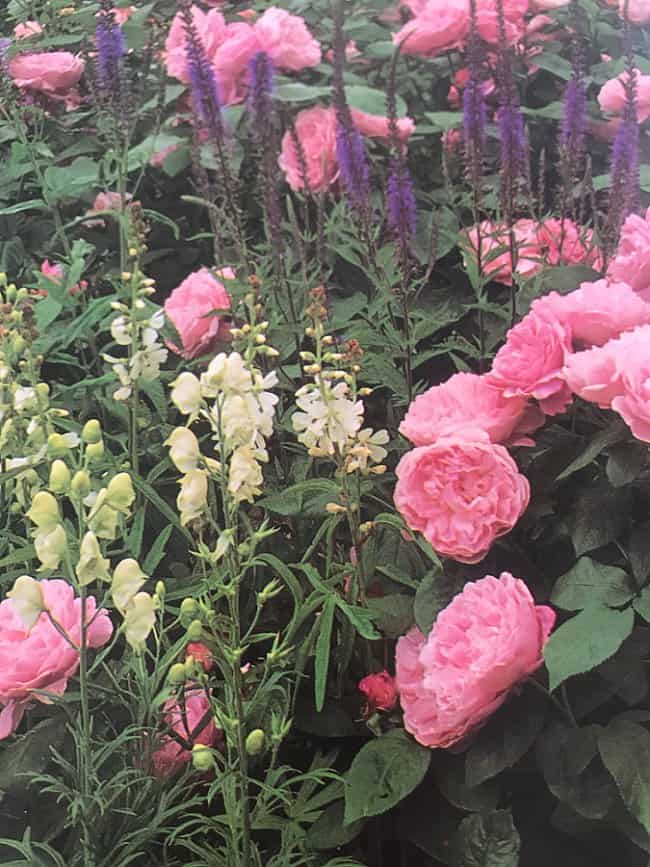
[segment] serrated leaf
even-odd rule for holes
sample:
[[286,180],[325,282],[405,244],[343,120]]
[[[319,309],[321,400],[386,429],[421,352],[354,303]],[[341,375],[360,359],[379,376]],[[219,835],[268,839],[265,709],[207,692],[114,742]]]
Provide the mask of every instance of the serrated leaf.
[[615,654],[624,641],[631,633],[634,623],[634,613],[631,608],[621,611],[604,607],[595,606],[585,609],[553,632],[544,650],[544,656],[549,673],[551,692],[571,676],[588,672]]
[[355,757],[345,779],[345,825],[364,817],[382,814],[400,802],[421,783],[428,769],[431,757],[430,751],[420,745],[402,730],[392,730],[388,734],[366,743]]
[[613,778],[628,810],[649,834],[650,832],[650,733],[643,727],[629,720],[617,719],[610,723],[608,727],[599,735],[598,744],[603,763]]
[[369,609],[375,616],[375,625],[387,638],[396,638],[405,633],[414,623],[413,604],[413,597],[402,594],[390,594],[383,597],[369,599],[367,603]]
[[569,611],[579,610],[595,604],[612,607],[624,605],[635,595],[635,589],[629,575],[622,569],[602,564],[588,557],[581,557],[569,572],[559,578],[554,587],[550,600],[554,605]]

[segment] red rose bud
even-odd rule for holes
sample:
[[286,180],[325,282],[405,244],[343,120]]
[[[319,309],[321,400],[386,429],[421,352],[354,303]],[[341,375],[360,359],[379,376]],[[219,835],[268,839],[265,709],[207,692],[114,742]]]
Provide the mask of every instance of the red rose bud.
[[206,673],[212,669],[213,661],[212,653],[208,647],[201,642],[191,642],[187,644],[186,654],[193,657],[194,661],[202,665]]
[[367,711],[368,715],[378,710],[388,711],[393,709],[397,700],[397,690],[394,679],[386,670],[377,673],[368,675],[359,682],[358,689],[366,696],[367,702]]

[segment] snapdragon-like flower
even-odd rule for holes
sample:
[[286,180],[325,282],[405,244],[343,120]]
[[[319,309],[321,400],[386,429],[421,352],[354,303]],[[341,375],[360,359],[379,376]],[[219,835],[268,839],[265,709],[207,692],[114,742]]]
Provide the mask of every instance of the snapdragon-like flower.
[[292,416],[293,429],[298,433],[298,440],[309,449],[317,449],[320,453],[332,456],[338,450],[342,454],[349,439],[353,439],[362,426],[364,409],[362,401],[350,398],[350,387],[345,381],[332,385],[330,381],[317,378],[315,382],[303,386],[296,394],[296,404],[299,411]]
[[159,340],[159,332],[164,324],[164,312],[159,308],[153,308],[150,316],[142,316],[143,301],[139,298],[134,311],[123,305],[119,305],[121,312],[111,323],[111,335],[118,345],[130,348],[130,357],[125,359],[105,354],[104,359],[111,364],[121,386],[112,394],[117,401],[125,401],[130,397],[138,381],[150,382],[159,378],[161,365],[167,360],[168,351]]

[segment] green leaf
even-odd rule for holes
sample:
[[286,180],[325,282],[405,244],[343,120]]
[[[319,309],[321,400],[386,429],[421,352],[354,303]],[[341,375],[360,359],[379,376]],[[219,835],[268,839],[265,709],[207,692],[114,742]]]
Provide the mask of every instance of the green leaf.
[[598,457],[605,448],[617,442],[626,435],[627,426],[619,420],[616,420],[604,430],[598,432],[592,439],[590,443],[585,450],[562,471],[557,477],[557,482],[566,478],[587,466]]
[[344,825],[344,801],[338,801],[325,810],[308,831],[307,838],[307,845],[313,850],[326,850],[340,847],[348,844],[361,832],[365,824],[363,819]]
[[650,522],[643,522],[645,523],[635,525],[632,530],[627,548],[628,555],[632,571],[639,586],[643,586],[650,578]]
[[547,71],[555,76],[567,81],[571,78],[572,70],[571,64],[567,60],[556,53],[546,52],[535,56],[535,65],[542,69]]
[[588,557],[581,557],[568,573],[559,578],[554,587],[550,602],[564,610],[573,611],[585,608],[591,605],[601,605],[609,607],[616,607],[626,604],[635,594],[635,589],[629,575],[622,569],[602,564]]
[[430,632],[438,615],[452,600],[462,588],[463,584],[462,580],[436,570],[432,570],[425,576],[416,592],[414,607],[415,622],[422,633],[426,635]]
[[383,736],[368,743],[357,753],[346,776],[345,803],[345,824],[348,825],[364,817],[382,814],[396,805],[414,790],[422,781],[430,764],[431,752],[417,743],[402,730],[396,729]]
[[47,208],[46,203],[41,199],[33,199],[28,201],[24,201],[8,207],[0,208],[0,216],[9,216],[29,210],[39,210]]
[[608,485],[606,489],[600,488],[588,492],[579,498],[575,505],[572,518],[571,536],[577,556],[606,545],[618,539],[629,518],[631,493],[625,489],[612,490]]
[[621,796],[629,811],[650,834],[650,733],[641,725],[625,719],[616,719],[599,735],[598,744],[603,763],[615,781]]
[[606,467],[607,478],[614,487],[620,487],[636,480],[641,473],[648,460],[648,447],[645,443],[633,441],[618,444],[609,450],[609,455]]
[[27,790],[30,783],[28,773],[40,773],[44,771],[52,758],[51,748],[61,749],[65,735],[66,719],[59,715],[42,721],[29,730],[26,734],[9,745],[2,753],[2,764],[0,770],[0,791],[14,793]]
[[63,309],[63,305],[53,298],[48,296],[38,301],[35,307],[36,324],[40,332],[44,332],[46,328],[54,322]]
[[76,198],[82,193],[96,186],[99,182],[99,164],[86,156],[79,156],[67,167],[49,166],[44,173],[44,179],[49,201],[55,200]]
[[285,82],[277,85],[274,90],[274,94],[276,98],[284,102],[299,102],[314,101],[330,95],[330,88],[319,86],[308,85],[298,82]]
[[500,810],[485,814],[475,814],[466,818],[461,822],[454,842],[452,863],[454,867],[518,867],[521,844],[520,836],[513,822],[510,811]]
[[462,112],[444,111],[438,111],[436,112],[426,112],[425,117],[436,127],[443,132],[462,126],[463,118]]
[[330,649],[336,603],[335,598],[331,597],[325,601],[320,617],[319,630],[315,651],[315,700],[316,710],[320,712],[324,704],[330,656]]
[[134,474],[132,480],[134,485],[168,521],[178,528],[188,541],[193,542],[192,536],[187,529],[181,525],[179,517],[169,504],[162,498],[150,484],[140,477]]
[[369,609],[375,616],[375,625],[387,638],[396,638],[405,633],[414,623],[413,604],[413,598],[404,594],[389,594],[380,598],[370,598],[367,603]]
[[544,656],[549,673],[550,689],[554,690],[569,677],[590,671],[613,655],[632,631],[634,620],[634,613],[631,608],[621,611],[603,607],[588,607],[558,628],[551,636],[544,650]]
[[297,515],[314,517],[315,516],[322,517],[326,515],[326,504],[331,501],[338,502],[340,490],[338,485],[330,479],[310,479],[290,486],[277,493],[271,494],[258,501],[257,505],[270,511],[285,516]]
[[645,587],[638,598],[634,600],[633,606],[635,611],[647,622],[650,623],[650,587]]
[[462,756],[457,756],[445,751],[435,751],[432,758],[432,768],[435,774],[437,785],[443,795],[448,802],[459,809],[474,812],[490,811],[496,808],[499,798],[499,784],[497,780],[491,779],[476,785],[468,784],[466,777],[465,762]]
[[[387,99],[385,91],[368,87],[364,85],[348,85],[345,89],[347,101],[351,109],[355,109],[371,115],[386,116],[387,108]],[[396,103],[398,116],[405,116],[407,109],[404,100],[398,96]]]
[[381,638],[381,634],[374,628],[373,623],[375,617],[372,611],[360,606],[347,604],[340,596],[336,595],[334,597],[336,605],[343,613],[354,627],[358,634],[369,640],[375,640]]
[[156,569],[165,555],[165,549],[170,536],[173,530],[172,526],[168,525],[158,534],[154,542],[148,552],[142,567],[143,571],[148,575],[153,575]]

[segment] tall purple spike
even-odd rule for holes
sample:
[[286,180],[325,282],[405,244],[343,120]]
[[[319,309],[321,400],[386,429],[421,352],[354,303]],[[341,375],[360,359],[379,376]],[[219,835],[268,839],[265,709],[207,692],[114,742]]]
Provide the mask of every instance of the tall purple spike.
[[126,48],[124,36],[120,26],[116,21],[112,6],[112,0],[101,0],[96,30],[97,50],[97,84],[100,95],[104,98],[116,101],[119,96],[122,77],[122,60],[126,53]]

